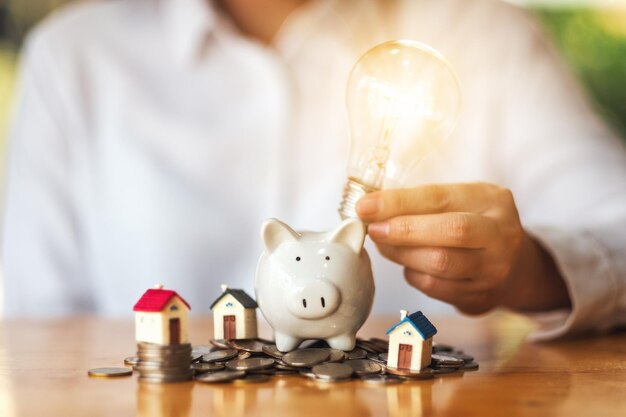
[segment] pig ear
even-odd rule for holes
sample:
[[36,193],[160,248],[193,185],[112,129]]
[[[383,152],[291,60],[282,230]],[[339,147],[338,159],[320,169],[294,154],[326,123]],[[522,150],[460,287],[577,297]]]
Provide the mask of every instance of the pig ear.
[[300,235],[289,227],[288,225],[276,219],[267,219],[262,226],[262,237],[265,249],[268,254],[273,252],[280,244],[288,242],[293,242],[297,241]]
[[343,222],[335,232],[333,232],[329,240],[335,242],[344,244],[351,248],[356,254],[360,253],[363,246],[366,232],[364,224],[360,220],[354,219],[348,219]]

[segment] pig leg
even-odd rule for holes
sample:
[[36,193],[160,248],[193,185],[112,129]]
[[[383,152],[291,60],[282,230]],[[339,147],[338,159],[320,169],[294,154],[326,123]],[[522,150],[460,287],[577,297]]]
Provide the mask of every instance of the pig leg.
[[295,350],[300,344],[301,340],[285,334],[276,332],[275,334],[276,344],[277,349],[282,352],[287,352]]
[[348,333],[350,334],[345,334],[333,337],[326,340],[330,347],[336,349],[346,351],[350,351],[354,349],[356,341],[356,335]]

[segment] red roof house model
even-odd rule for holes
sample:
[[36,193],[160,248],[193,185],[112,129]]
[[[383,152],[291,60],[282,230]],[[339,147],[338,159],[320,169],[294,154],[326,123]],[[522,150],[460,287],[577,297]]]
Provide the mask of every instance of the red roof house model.
[[190,309],[191,309],[188,303],[179,295],[174,290],[154,289],[148,289],[137,302],[133,307],[133,311],[144,312],[161,312],[165,306],[173,297],[177,297]]

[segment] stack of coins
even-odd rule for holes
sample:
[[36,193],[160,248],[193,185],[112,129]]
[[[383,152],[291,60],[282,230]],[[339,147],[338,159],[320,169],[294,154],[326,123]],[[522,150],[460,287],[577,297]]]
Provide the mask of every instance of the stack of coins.
[[139,381],[162,383],[186,381],[192,379],[194,372],[191,368],[192,356],[192,348],[190,344],[184,344],[162,345],[151,343],[139,342],[137,355],[138,361],[134,368],[140,373]]

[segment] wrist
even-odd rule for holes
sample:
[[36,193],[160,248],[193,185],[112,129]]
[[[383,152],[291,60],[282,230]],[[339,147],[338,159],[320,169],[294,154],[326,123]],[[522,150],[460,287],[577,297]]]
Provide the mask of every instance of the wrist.
[[502,289],[501,298],[501,306],[521,312],[541,312],[572,307],[565,282],[558,269],[551,255],[537,241],[526,233],[509,274]]

